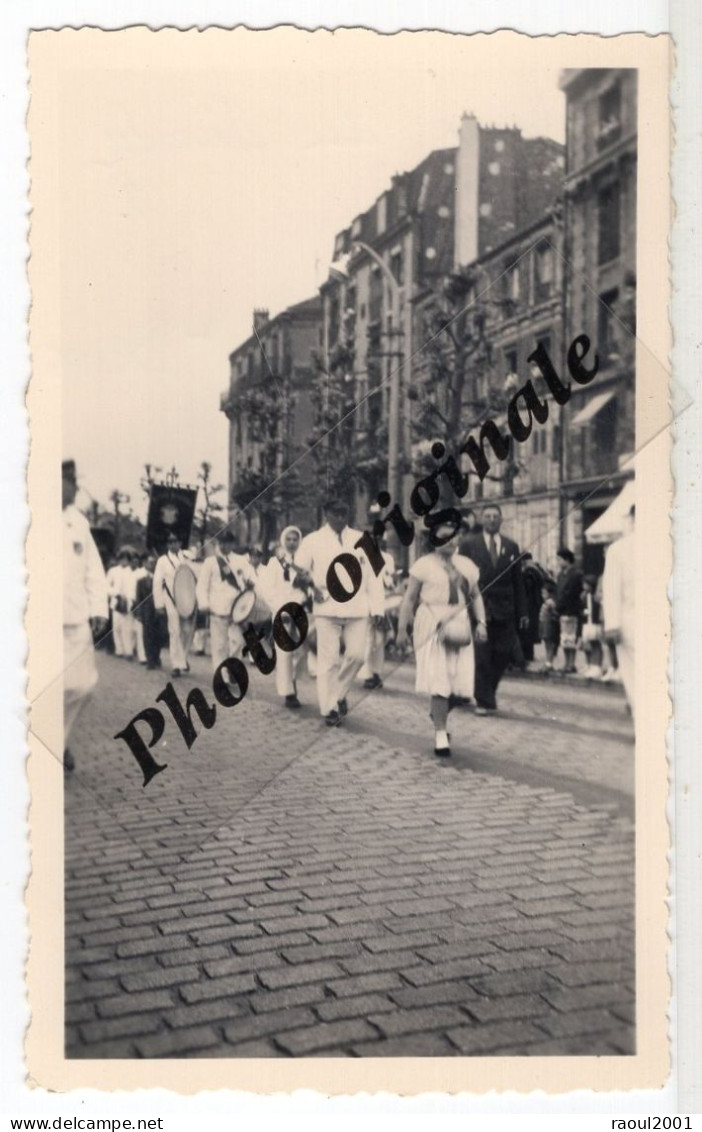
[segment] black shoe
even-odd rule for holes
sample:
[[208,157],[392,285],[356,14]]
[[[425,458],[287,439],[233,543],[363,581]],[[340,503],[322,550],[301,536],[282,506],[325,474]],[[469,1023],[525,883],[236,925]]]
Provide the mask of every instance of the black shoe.
[[64,769],[69,773],[73,771],[75,767],[75,761],[73,756],[70,750],[67,747],[64,751],[63,762]]
[[374,689],[383,687],[383,682],[378,674],[374,674],[364,681],[364,687],[368,689]]
[[180,677],[182,673],[180,669],[176,668],[173,668],[170,673],[171,677]]
[[285,707],[292,709],[297,709],[301,707],[301,704],[296,694],[295,693],[285,696]]
[[347,700],[344,698],[338,702],[338,716],[342,719],[347,716],[348,712],[348,707]]
[[341,723],[341,718],[339,712],[335,710],[333,710],[323,717],[325,722],[328,727],[338,727]]
[[439,748],[435,747],[434,752],[435,756],[443,758],[450,758],[452,753],[450,747],[445,747]]

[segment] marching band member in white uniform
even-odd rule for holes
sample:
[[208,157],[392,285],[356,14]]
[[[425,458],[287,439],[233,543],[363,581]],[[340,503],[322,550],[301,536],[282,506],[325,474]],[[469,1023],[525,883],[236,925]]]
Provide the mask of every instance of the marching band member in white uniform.
[[[384,616],[382,626],[371,625],[368,635],[364,665],[359,674],[364,681],[364,686],[369,689],[382,688],[385,663],[385,650],[388,631],[386,618]],[[385,606],[383,612],[387,612],[387,598],[395,590],[395,562],[393,556],[381,546],[381,551],[385,566],[380,575],[382,581]]]
[[136,553],[133,547],[126,545],[120,549],[118,556],[118,568],[113,577],[113,625],[116,655],[124,657],[129,660],[133,660],[136,638],[136,624],[133,612],[136,596],[136,582],[132,563]]
[[144,640],[144,630],[143,623],[133,614],[137,601],[137,587],[139,580],[148,575],[144,562],[147,556],[135,554],[132,558],[131,566],[130,591],[130,615],[132,620],[137,659],[141,665],[146,665],[147,661]]
[[[303,606],[307,596],[302,576],[296,566],[296,556],[303,535],[297,526],[288,526],[281,533],[279,546],[259,575],[259,579],[262,595],[274,616],[283,605],[293,601]],[[297,694],[296,679],[299,666],[306,649],[304,645],[290,653],[277,647],[275,675],[277,693],[283,697],[286,708],[296,709],[301,706]]]
[[115,563],[108,569],[106,577],[108,592],[109,609],[111,612],[114,649],[114,656],[119,657],[125,656],[123,640],[122,626],[120,609],[124,609],[122,594],[122,578],[125,566],[120,553]]
[[174,601],[174,578],[176,570],[181,564],[189,564],[189,559],[182,550],[179,536],[173,532],[168,535],[166,552],[158,558],[154,574],[153,593],[153,601],[156,610],[165,610],[169,635],[169,650],[172,669],[170,674],[176,677],[189,670],[187,654],[192,637],[194,617],[182,618],[179,614]]
[[106,629],[108,612],[106,579],[101,560],[90,531],[89,523],[73,504],[77,489],[75,462],[70,460],[62,462],[63,582],[64,704],[64,765],[67,771],[73,770],[75,763],[68,746],[72,729],[98,680],[93,644],[93,629],[98,633]]
[[[314,587],[314,612],[317,637],[317,685],[320,710],[328,726],[337,726],[348,711],[346,696],[364,661],[370,617],[376,626],[381,625],[384,614],[383,582],[376,576],[362,551],[353,547],[363,533],[348,526],[350,507],[341,500],[331,500],[325,506],[326,524],[303,539],[295,563],[305,571],[302,580],[310,581]],[[362,570],[362,580],[359,590],[348,602],[338,602],[330,596],[327,587],[327,570],[339,553],[350,553],[358,559]],[[341,656],[342,642],[345,650]]]
[[217,537],[217,552],[206,558],[201,567],[196,588],[196,597],[199,610],[210,613],[210,646],[213,671],[228,657],[241,657],[244,644],[242,627],[231,619],[233,604],[240,593],[255,586],[256,576],[246,557],[232,552],[236,539],[232,532],[225,528]]

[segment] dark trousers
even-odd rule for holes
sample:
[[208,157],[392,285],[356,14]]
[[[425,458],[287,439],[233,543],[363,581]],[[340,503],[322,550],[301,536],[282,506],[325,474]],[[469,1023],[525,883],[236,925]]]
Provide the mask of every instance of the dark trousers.
[[487,627],[487,643],[475,642],[476,659],[475,698],[478,706],[495,709],[497,705],[496,694],[499,683],[507,667],[511,663],[516,637],[516,631],[513,623],[490,622]]
[[159,667],[161,649],[163,645],[161,624],[155,610],[148,606],[153,604],[149,597],[141,611],[143,615],[142,621],[143,625],[144,647],[148,667]]
[[519,638],[520,642],[524,661],[529,662],[534,660],[534,642],[529,630],[523,634],[520,634]]

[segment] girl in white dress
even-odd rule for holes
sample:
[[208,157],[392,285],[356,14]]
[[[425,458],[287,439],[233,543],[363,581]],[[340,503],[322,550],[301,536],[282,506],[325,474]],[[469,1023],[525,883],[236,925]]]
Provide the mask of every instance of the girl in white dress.
[[408,622],[414,617],[413,641],[416,660],[416,691],[430,694],[430,714],[435,730],[435,755],[442,757],[451,755],[447,725],[452,697],[473,698],[475,668],[471,621],[475,622],[475,636],[480,641],[486,640],[485,613],[478,586],[479,568],[468,558],[458,554],[455,537],[450,537],[453,526],[436,528],[436,537],[449,539],[443,546],[434,547],[414,563],[400,612],[397,645],[406,647]]

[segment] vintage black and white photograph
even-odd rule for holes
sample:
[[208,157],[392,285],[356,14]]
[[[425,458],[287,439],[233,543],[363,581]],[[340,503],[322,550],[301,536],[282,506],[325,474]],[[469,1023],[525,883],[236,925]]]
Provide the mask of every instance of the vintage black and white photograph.
[[[388,37],[366,32],[152,33],[34,33],[29,64],[54,150],[32,154],[39,188],[52,191],[54,320],[50,377],[61,398],[45,491],[63,531],[62,664],[52,687],[62,692],[63,732],[50,754],[63,826],[54,936],[64,944],[62,1056],[69,1062],[171,1059],[453,1059],[634,1058],[643,1046],[637,1019],[636,793],[643,683],[635,603],[636,527],[653,497],[639,489],[638,454],[655,433],[637,429],[640,344],[641,223],[636,202],[644,72],[610,43],[610,66],[578,65],[578,51],[517,37],[468,44],[448,35]],[[663,954],[642,975],[664,978]],[[49,224],[37,200],[34,225]]]

